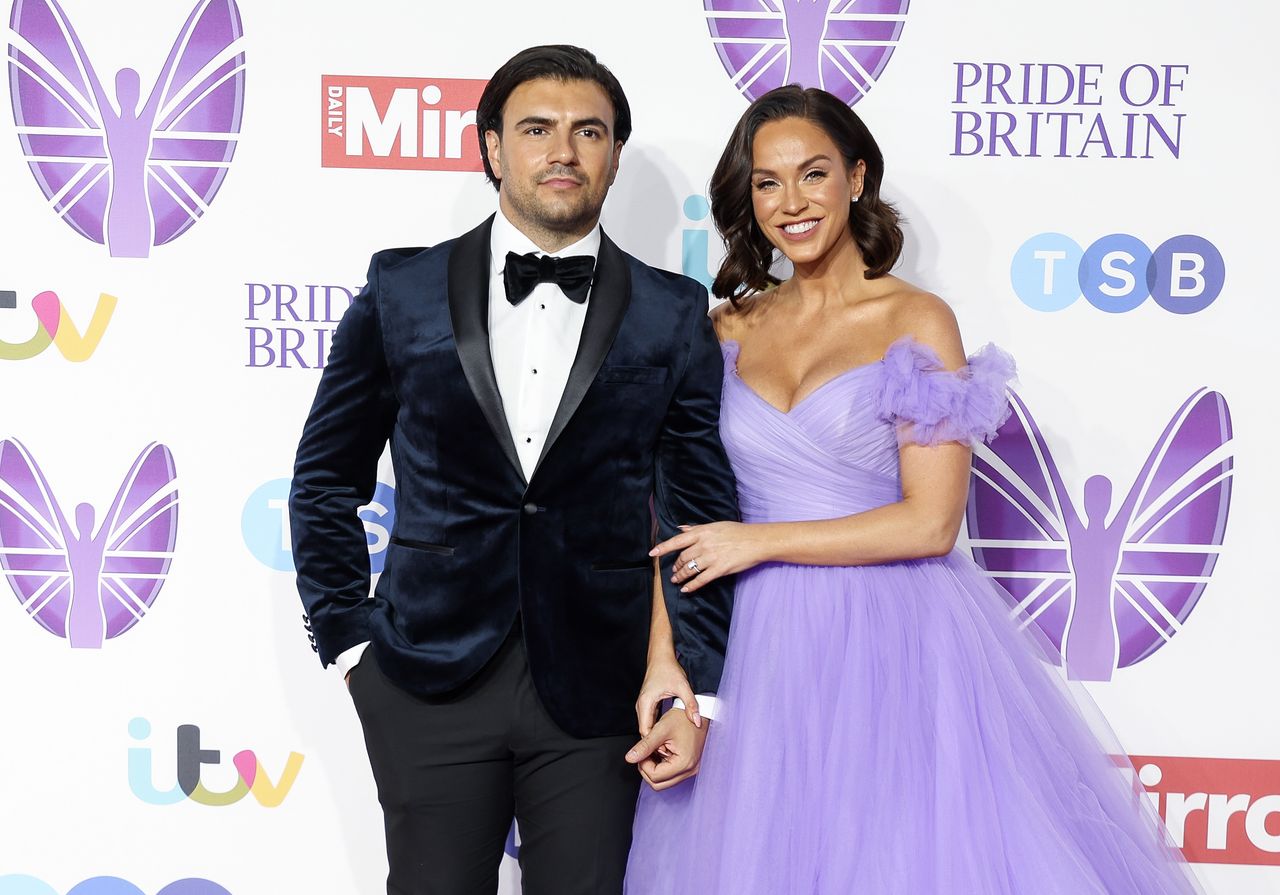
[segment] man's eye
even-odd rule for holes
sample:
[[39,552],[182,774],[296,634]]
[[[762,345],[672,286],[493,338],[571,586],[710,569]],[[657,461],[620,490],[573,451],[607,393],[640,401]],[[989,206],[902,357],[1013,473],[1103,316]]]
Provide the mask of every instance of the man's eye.
[[542,135],[546,133],[546,129],[539,127],[531,127],[526,130],[526,134],[534,136],[538,136]]
[[594,139],[598,136],[598,132],[594,129],[589,128],[585,128],[579,132],[582,136]]

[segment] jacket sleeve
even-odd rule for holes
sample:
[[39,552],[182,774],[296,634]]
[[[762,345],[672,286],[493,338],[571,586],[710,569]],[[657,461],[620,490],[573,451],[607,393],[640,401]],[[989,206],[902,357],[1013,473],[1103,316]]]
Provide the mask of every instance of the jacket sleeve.
[[[666,415],[655,455],[655,505],[659,541],[679,534],[678,526],[738,519],[735,481],[719,435],[719,416],[725,363],[709,317],[707,291],[698,285],[697,303],[688,335],[687,359]],[[677,655],[696,693],[716,693],[722,671],[733,600],[734,577],[726,576],[685,595],[670,580],[675,554],[662,559],[661,573],[667,610],[672,625]]]
[[366,534],[356,511],[372,499],[377,482],[377,463],[393,429],[398,408],[385,357],[378,303],[379,255],[371,262],[367,283],[341,319],[297,451],[289,503],[290,522],[297,584],[312,634],[313,644],[323,665],[331,664],[341,652],[369,639],[370,588],[371,576]]

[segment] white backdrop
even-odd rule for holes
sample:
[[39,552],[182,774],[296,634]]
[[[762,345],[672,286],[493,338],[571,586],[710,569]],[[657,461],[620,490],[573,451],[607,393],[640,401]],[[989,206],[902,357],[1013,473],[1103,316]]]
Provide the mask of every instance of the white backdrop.
[[[520,47],[564,41],[592,48],[628,89],[636,126],[604,215],[610,236],[646,262],[699,275],[699,202],[727,134],[747,104],[717,54],[702,4],[693,0],[489,4],[240,0],[245,66],[242,121],[225,182],[191,229],[143,258],[116,257],[60,220],[27,167],[14,115],[0,114],[0,437],[21,441],[69,518],[86,501],[102,520],[134,458],[152,441],[171,450],[180,500],[173,558],[155,604],[133,627],[96,648],[73,649],[24,610],[15,574],[0,589],[0,649],[9,683],[0,699],[0,895],[62,895],[95,876],[122,879],[83,885],[75,894],[157,892],[177,879],[202,878],[223,887],[173,887],[166,893],[378,892],[385,871],[380,814],[355,715],[336,671],[322,673],[308,644],[281,539],[279,507],[297,438],[318,378],[319,343],[380,247],[433,244],[467,230],[495,208],[494,191],[474,172],[321,166],[329,94],[385,75],[428,95],[426,108],[466,112],[467,85],[441,82],[484,78]],[[1222,393],[1232,412],[1236,477],[1223,549],[1201,600],[1166,646],[1090,688],[1130,753],[1156,757],[1166,776],[1161,805],[1218,805],[1215,822],[1193,811],[1185,831],[1207,889],[1225,895],[1280,893],[1280,734],[1271,699],[1280,611],[1267,568],[1279,530],[1271,504],[1280,487],[1270,450],[1280,436],[1269,364],[1280,315],[1270,302],[1278,137],[1265,74],[1278,15],[1258,2],[1219,15],[1201,3],[1087,0],[1069,5],[983,0],[962,4],[915,0],[888,65],[856,108],[877,135],[889,165],[884,193],[906,213],[908,249],[897,273],[949,300],[971,348],[995,340],[1020,361],[1020,393],[1043,431],[1077,507],[1089,475],[1108,475],[1120,500],[1178,405],[1201,385]],[[1131,234],[1152,250],[1180,234],[1206,239],[1222,256],[1226,282],[1216,300],[1194,313],[1172,312],[1153,299],[1113,314],[1082,298],[1049,312],[1074,270],[1069,250],[1047,298],[1042,274],[1055,232],[1085,249],[1107,234]],[[195,2],[61,0],[108,93],[119,68],[137,69],[145,99]],[[249,749],[272,784],[223,807],[175,791],[178,726],[196,725],[206,757],[199,780],[209,793],[233,789]],[[1091,65],[1083,92],[1056,106],[1022,104],[1021,64]],[[1127,106],[1118,81],[1135,64],[1182,83],[1146,107]],[[101,293],[119,299],[100,340],[81,362],[67,321],[84,332]],[[1183,251],[1183,294],[1164,303],[1187,311],[1210,268]],[[1147,147],[1147,112],[1176,139],[1177,155],[1155,134],[1149,158],[1123,158],[1126,128],[1134,123],[1139,157]],[[1010,66],[1009,100],[978,83],[957,100],[957,79],[999,70]],[[60,327],[38,321],[31,299],[52,290],[66,311]],[[390,519],[389,500],[367,512],[375,555]],[[331,319],[304,311],[309,285],[336,299]],[[60,335],[35,357],[13,358],[40,327]],[[1026,157],[1033,112],[1082,116],[1038,119],[1040,157]],[[252,303],[291,288],[303,295],[290,309]],[[738,4],[767,24],[782,0]],[[990,127],[1016,130],[988,156]],[[518,892],[513,860],[505,860],[503,891]],[[1102,115],[1114,158],[1090,132]],[[985,133],[981,154],[972,136],[957,141],[956,126]],[[303,346],[280,366],[280,339]],[[1255,762],[1174,762],[1168,756]],[[1130,101],[1139,95],[1140,68],[1128,83]],[[280,782],[292,752],[297,778]],[[23,492],[9,477],[0,499]]]

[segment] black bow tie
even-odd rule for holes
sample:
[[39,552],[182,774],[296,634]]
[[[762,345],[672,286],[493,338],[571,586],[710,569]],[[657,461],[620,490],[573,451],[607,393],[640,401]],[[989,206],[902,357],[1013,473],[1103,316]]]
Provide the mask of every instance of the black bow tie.
[[519,305],[539,283],[548,282],[555,283],[571,301],[581,304],[586,301],[593,277],[595,259],[588,255],[555,258],[548,255],[539,256],[534,253],[519,255],[513,252],[508,252],[503,272],[504,283],[507,300],[513,305]]

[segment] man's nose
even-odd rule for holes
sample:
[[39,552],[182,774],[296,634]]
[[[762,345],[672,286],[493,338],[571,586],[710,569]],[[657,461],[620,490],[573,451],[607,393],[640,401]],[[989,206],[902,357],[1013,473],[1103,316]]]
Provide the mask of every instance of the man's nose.
[[555,137],[548,156],[548,160],[554,163],[572,165],[577,163],[577,154],[572,135],[567,134]]

